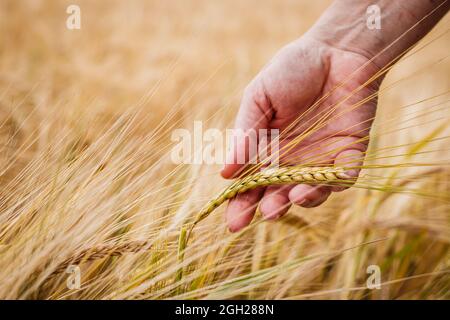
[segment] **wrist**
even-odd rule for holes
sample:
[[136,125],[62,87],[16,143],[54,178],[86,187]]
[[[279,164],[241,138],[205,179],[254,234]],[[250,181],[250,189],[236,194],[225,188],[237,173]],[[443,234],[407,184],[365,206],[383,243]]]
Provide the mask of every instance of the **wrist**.
[[[371,61],[380,70],[393,59],[391,50],[390,55],[380,53],[389,43],[383,33],[384,29],[369,29],[367,25],[367,1],[361,1],[345,0],[343,1],[335,1],[311,29],[307,33],[309,36],[334,48],[348,52],[352,52],[360,55]],[[380,8],[381,13],[387,8]]]
[[[449,3],[445,3],[440,0],[429,1],[417,0],[411,0],[407,2],[386,0],[371,1],[357,0],[341,0],[335,2],[329,7],[312,28],[308,31],[307,35],[334,48],[362,55],[372,62],[377,68],[382,68],[398,59],[430,30],[448,10]],[[366,9],[374,4],[379,8],[380,24],[379,28],[370,26],[368,22],[369,16]]]

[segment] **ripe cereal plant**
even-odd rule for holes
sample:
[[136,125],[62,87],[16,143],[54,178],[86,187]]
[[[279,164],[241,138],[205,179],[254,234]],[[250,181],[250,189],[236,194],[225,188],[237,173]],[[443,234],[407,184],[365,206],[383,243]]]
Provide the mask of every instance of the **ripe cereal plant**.
[[[448,110],[450,106],[449,16],[445,17],[428,36],[396,63],[383,68],[366,85],[381,75],[386,77],[377,95],[378,108],[364,165],[355,165],[352,158],[340,167],[325,166],[321,160],[328,154],[317,152],[319,144],[302,151],[302,165],[261,171],[257,164],[231,184],[220,178],[216,165],[177,165],[170,162],[171,132],[177,128],[191,128],[194,121],[202,120],[205,127],[224,129],[231,127],[244,87],[278,49],[308,29],[330,1],[186,1],[78,2],[83,14],[81,30],[71,31],[64,27],[67,4],[63,1],[4,1],[0,2],[0,219],[0,298],[8,299],[448,299],[450,282],[450,170]],[[221,204],[244,190],[264,185],[293,183],[343,185],[350,189],[333,195],[322,207],[307,209],[292,207],[286,215],[275,222],[264,221],[258,212],[249,226],[236,234],[226,231]],[[307,131],[280,149],[280,156],[337,117],[337,104],[326,113],[316,115]],[[381,269],[381,290],[367,289],[367,267],[375,264]],[[81,289],[67,289],[67,265],[79,265],[81,272]],[[358,180],[349,179],[344,172],[355,167],[363,170]],[[283,18],[268,26],[274,16]],[[357,108],[365,102],[358,101],[350,107]]]

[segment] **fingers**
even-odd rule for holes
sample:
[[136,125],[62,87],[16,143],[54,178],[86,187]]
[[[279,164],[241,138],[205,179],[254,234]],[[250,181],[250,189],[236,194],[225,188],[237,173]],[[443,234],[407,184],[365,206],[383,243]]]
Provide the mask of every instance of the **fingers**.
[[[349,187],[337,186],[321,186],[297,185],[289,191],[289,200],[293,203],[302,207],[307,208],[317,207],[326,201],[332,192],[338,192],[346,189]],[[350,149],[342,151],[336,155],[334,162],[335,166],[341,166],[347,168],[346,174],[354,178],[358,177],[363,160],[364,155],[362,151],[358,149]]]
[[257,137],[260,129],[265,129],[269,128],[269,123],[272,119],[273,111],[267,98],[261,81],[254,80],[247,88],[244,93],[235,123],[235,129],[232,141],[228,141],[232,144],[227,152],[224,166],[220,173],[223,177],[228,179],[237,177],[245,170],[246,164],[257,156],[256,149],[252,147],[251,143],[259,142],[251,140],[252,135]]
[[274,220],[279,218],[286,214],[292,203],[305,208],[317,207],[327,200],[331,193],[331,187],[327,186],[293,185],[287,186],[270,186],[265,189],[261,188],[249,191],[236,197],[230,201],[226,210],[226,218],[228,227],[231,232],[236,232],[249,225],[252,220],[261,197],[260,208],[261,213],[266,220]]
[[[360,150],[354,149],[348,149],[350,150],[345,150],[339,153],[336,157],[334,162],[335,166],[339,166],[342,167],[347,168],[346,174],[353,178],[357,178],[360,172],[364,157],[364,153]],[[333,186],[332,189],[333,192],[339,192],[344,190],[348,188],[348,187],[337,186]]]
[[[245,139],[240,137],[239,132],[234,135],[230,148],[227,152],[224,168],[221,171],[221,175],[226,179],[234,178],[241,175],[245,170],[247,163],[257,155],[250,153],[255,150],[249,144],[253,142],[248,139],[248,132],[253,133],[257,135],[259,129],[267,129],[271,120],[273,111],[267,98],[261,81],[256,79],[247,87],[244,93],[235,123],[235,131],[243,131]],[[264,193],[265,188],[258,188],[238,195],[230,201],[226,210],[226,219],[229,230],[235,232],[240,230],[250,224],[256,210],[259,201]]]
[[292,185],[286,186],[270,186],[265,189],[261,188],[249,191],[236,197],[230,201],[226,210],[226,218],[228,227],[231,232],[236,232],[249,225],[252,220],[261,197],[260,210],[264,218],[268,220],[274,220],[283,216],[289,209],[292,202],[306,208],[316,207],[326,201],[331,192],[331,188],[326,186]]
[[278,218],[284,215],[290,208],[289,191],[293,188],[292,184],[287,186],[270,186],[266,188],[265,192],[260,204],[260,210],[264,218],[268,220],[273,220]]
[[[342,191],[348,187],[338,186],[315,186],[300,184],[301,185],[270,186],[264,189],[260,188],[252,190],[238,196],[230,202],[226,211],[226,217],[228,226],[231,232],[235,232],[240,230],[250,224],[260,200],[260,210],[264,218],[268,220],[274,220],[283,216],[289,209],[292,203],[305,208],[317,207],[326,201],[330,195],[332,191]],[[347,168],[346,173],[350,176],[356,178],[359,174],[363,159],[364,153],[356,149],[350,149],[339,152],[334,161],[336,166],[341,166]]]
[[247,158],[248,149],[248,145],[244,139],[237,139],[237,141],[231,142],[232,144],[231,148],[227,152],[225,163],[220,173],[221,173],[222,177],[226,179],[232,179],[240,176],[245,170],[245,161],[238,160]]
[[238,195],[233,199],[229,201],[225,214],[228,227],[231,232],[236,232],[249,225],[255,213],[258,203],[262,196],[264,192],[264,188],[257,188]]
[[288,196],[290,201],[295,204],[305,208],[310,208],[315,207],[320,205],[327,200],[331,192],[331,188],[327,186],[318,186],[302,185],[298,185],[293,187],[290,191]]

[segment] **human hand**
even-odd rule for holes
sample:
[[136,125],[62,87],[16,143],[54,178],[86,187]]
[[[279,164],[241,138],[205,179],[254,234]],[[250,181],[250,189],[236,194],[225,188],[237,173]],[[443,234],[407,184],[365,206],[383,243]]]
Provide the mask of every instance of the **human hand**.
[[[358,53],[333,47],[312,37],[306,36],[284,47],[262,70],[251,82],[245,90],[235,124],[235,128],[244,130],[279,129],[281,133],[279,161],[281,165],[310,164],[349,165],[355,168],[348,173],[356,178],[367,147],[369,130],[376,110],[375,94],[382,80],[368,81],[379,69],[364,56]],[[250,224],[259,201],[260,212],[267,219],[276,219],[286,213],[292,203],[307,208],[318,206],[326,200],[332,191],[342,191],[343,187],[301,185],[273,186],[251,190],[239,195],[230,201],[226,213],[227,224],[231,231],[237,231]],[[236,162],[239,153],[248,153],[245,143],[237,143],[228,155],[227,162],[220,174],[225,178],[232,178],[238,176],[246,166]],[[321,126],[310,129],[318,120],[325,120]]]

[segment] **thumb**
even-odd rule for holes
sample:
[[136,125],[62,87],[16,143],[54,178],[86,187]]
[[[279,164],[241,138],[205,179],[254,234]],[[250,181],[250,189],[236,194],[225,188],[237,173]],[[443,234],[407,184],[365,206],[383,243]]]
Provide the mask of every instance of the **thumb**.
[[231,139],[228,139],[229,147],[226,154],[225,163],[221,173],[223,177],[228,179],[238,177],[245,169],[246,165],[251,159],[255,159],[257,155],[258,134],[260,129],[267,129],[273,114],[270,104],[262,85],[258,81],[248,86],[244,93],[238,113],[235,121],[235,125]]

